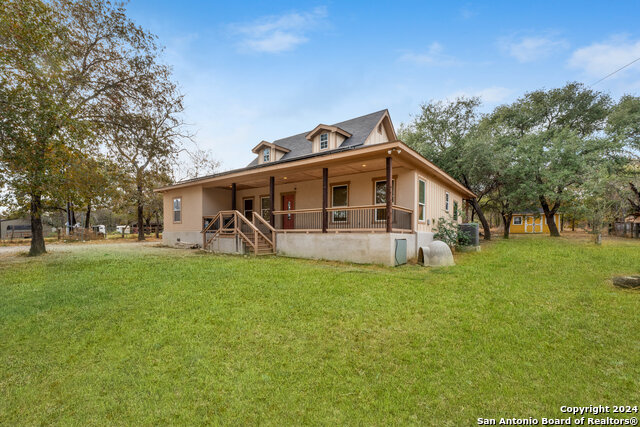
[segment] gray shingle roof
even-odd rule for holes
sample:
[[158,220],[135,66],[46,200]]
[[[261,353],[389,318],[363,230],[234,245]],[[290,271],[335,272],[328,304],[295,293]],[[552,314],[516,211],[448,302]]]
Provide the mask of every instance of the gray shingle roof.
[[[386,112],[386,110],[382,110],[367,115],[336,123],[332,125],[340,128],[353,135],[344,141],[337,150],[332,150],[322,154],[327,154],[348,147],[352,147],[362,145]],[[304,137],[309,133],[309,131],[273,141],[274,144],[281,146],[290,150],[290,152],[286,153],[279,161],[269,163],[272,164],[308,155],[312,153],[312,143]],[[247,167],[254,166],[258,164],[257,156]]]

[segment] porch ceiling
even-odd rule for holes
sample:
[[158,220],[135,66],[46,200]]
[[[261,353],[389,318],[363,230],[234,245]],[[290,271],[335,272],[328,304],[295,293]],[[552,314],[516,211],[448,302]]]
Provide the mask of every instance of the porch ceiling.
[[[359,173],[378,171],[383,175],[385,170],[385,158],[378,155],[377,157],[373,156],[362,157],[356,160],[344,162],[329,162],[313,166],[309,165],[303,168],[296,167],[295,165],[266,173],[257,172],[250,175],[232,178],[224,178],[203,185],[204,188],[230,188],[235,181],[237,190],[269,186],[269,176],[274,176],[276,185],[305,181],[322,179],[322,171],[324,167],[328,167],[329,178]],[[393,167],[394,170],[404,170],[410,166],[397,156],[394,156]]]

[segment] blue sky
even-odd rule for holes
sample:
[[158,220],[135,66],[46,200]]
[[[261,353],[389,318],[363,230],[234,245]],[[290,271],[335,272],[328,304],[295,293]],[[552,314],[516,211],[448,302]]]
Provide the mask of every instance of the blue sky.
[[[185,119],[191,124],[199,147],[212,150],[224,169],[246,166],[253,158],[250,149],[263,139],[270,141],[312,129],[319,123],[334,123],[388,107],[396,127],[418,111],[420,103],[434,99],[450,99],[460,95],[481,95],[486,110],[514,100],[528,90],[560,86],[574,80],[589,84],[640,56],[640,1],[616,2],[435,2],[278,2],[238,2],[133,0],[127,6],[132,19],[155,34],[166,48],[165,60],[172,65],[186,101]],[[594,87],[616,97],[623,93],[640,94],[640,61]]]

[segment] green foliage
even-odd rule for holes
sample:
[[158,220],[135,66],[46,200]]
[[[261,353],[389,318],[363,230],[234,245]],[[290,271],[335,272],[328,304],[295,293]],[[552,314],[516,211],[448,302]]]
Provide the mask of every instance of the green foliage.
[[[449,215],[448,218],[440,217],[437,222],[436,228],[436,232],[433,239],[442,241],[454,249],[462,246],[468,246],[470,243],[469,237],[465,233],[461,231],[459,224],[450,217]],[[463,215],[460,211],[457,215]]]
[[421,105],[421,113],[413,118],[409,124],[400,126],[399,136],[404,142],[456,179],[477,195],[477,200],[472,200],[471,204],[478,215],[484,229],[485,238],[490,240],[491,230],[484,216],[480,202],[490,192],[495,188],[498,169],[491,140],[479,137],[478,126],[480,115],[478,110],[481,105],[480,97],[460,97],[451,102],[433,101]]
[[[34,226],[31,253],[36,255],[45,251],[41,219],[43,209],[64,199],[96,199],[104,194],[89,194],[97,189],[109,187],[97,179],[104,174],[91,174],[87,167],[92,160],[102,162],[97,157],[98,133],[104,130],[106,113],[114,108],[113,102],[126,105],[134,93],[154,87],[155,82],[166,77],[166,67],[155,66],[158,51],[154,37],[133,24],[126,16],[123,6],[106,0],[78,1],[67,0],[41,1],[6,0],[0,3],[0,119],[0,180],[17,204],[29,208]],[[138,93],[138,98],[151,102],[150,93]]]
[[613,136],[619,140],[630,150],[633,157],[638,158],[640,147],[640,97],[635,97],[630,95],[626,95],[622,97],[609,116],[607,126],[607,133]]
[[[529,92],[511,105],[498,107],[489,119],[489,124],[504,141],[502,145],[512,157],[515,168],[510,168],[512,176],[505,192],[508,198],[517,200],[519,204],[538,201],[546,214],[552,216],[575,198],[575,194],[581,191],[582,185],[594,171],[611,164],[611,159],[619,159],[622,145],[614,139],[601,136],[611,107],[611,100],[609,96],[578,83],[570,83],[561,88]],[[554,225],[550,224],[551,235],[559,235]]]

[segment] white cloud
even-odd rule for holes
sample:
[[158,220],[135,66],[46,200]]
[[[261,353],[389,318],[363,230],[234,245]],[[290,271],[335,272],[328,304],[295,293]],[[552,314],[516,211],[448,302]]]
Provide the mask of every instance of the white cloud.
[[496,86],[489,87],[478,90],[464,90],[458,91],[446,97],[448,99],[454,99],[460,97],[480,97],[483,103],[496,104],[506,101],[513,92],[512,90],[504,87]]
[[415,53],[417,52],[406,52],[400,56],[399,61],[408,62],[420,65],[439,66],[455,65],[459,62],[451,56],[441,53],[443,52],[443,48],[441,44],[437,42],[433,42],[425,52]]
[[568,42],[562,39],[555,39],[550,36],[527,36],[529,37],[511,38],[503,38],[498,42],[502,50],[522,63],[531,62],[548,57],[559,51],[569,48]]
[[[588,75],[594,77],[602,77],[614,71],[640,57],[640,40],[633,41],[621,36],[617,36],[607,41],[595,43],[585,47],[575,50],[568,61],[568,65],[573,68],[581,69]],[[635,77],[640,69],[640,61],[634,64],[610,77],[610,79],[619,78],[629,74],[630,70],[635,70]]]
[[460,8],[459,12],[462,19],[466,20],[470,19],[478,14],[472,7],[470,4],[468,4]]
[[240,36],[239,46],[252,51],[268,53],[278,53],[292,50],[308,41],[306,34],[316,29],[327,16],[326,7],[318,7],[309,12],[294,12],[276,16],[266,16],[250,23],[234,24],[230,26],[232,34]]

